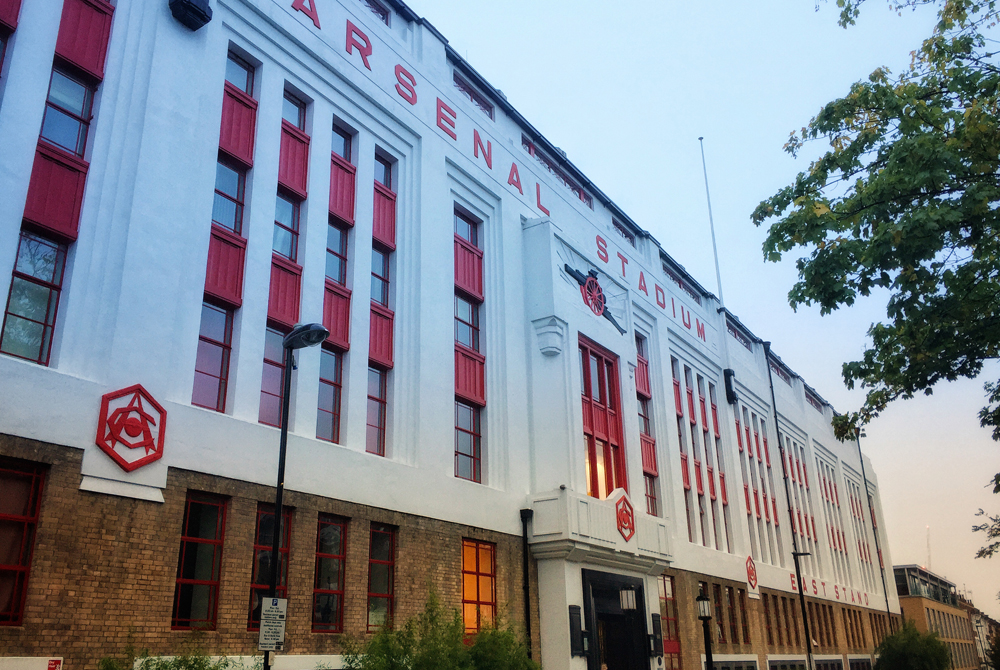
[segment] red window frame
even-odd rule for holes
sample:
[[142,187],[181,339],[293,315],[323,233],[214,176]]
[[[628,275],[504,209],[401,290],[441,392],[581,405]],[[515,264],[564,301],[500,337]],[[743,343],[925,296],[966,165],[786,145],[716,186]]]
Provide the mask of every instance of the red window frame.
[[[231,350],[231,341],[233,321],[233,310],[219,307],[208,302],[203,302],[202,314],[196,363],[192,404],[220,412],[225,412],[228,387],[228,378]],[[220,333],[207,331],[212,321],[211,316],[222,317],[223,325],[221,340],[217,337]],[[209,396],[206,392],[210,390],[208,385],[215,386],[215,403],[208,403]],[[206,394],[198,394],[203,386]]]
[[[618,486],[628,491],[627,474],[625,468],[624,442],[621,422],[618,359],[614,354],[581,335],[579,341],[582,378],[582,394],[588,489],[588,495],[602,499]],[[598,371],[597,394],[595,398],[592,376],[594,369]],[[601,466],[604,466],[604,488],[601,487],[600,474]]]
[[669,575],[661,575],[657,581],[659,598],[659,605],[664,655],[667,669],[680,669],[680,641],[678,621],[678,608],[675,596],[676,590],[674,577]]
[[[374,243],[372,251],[372,275],[371,298],[372,302],[388,307],[389,303],[391,284],[391,260],[390,258],[391,252],[382,248],[378,245]],[[376,268],[376,262],[383,266],[381,268]],[[379,273],[379,271],[384,272],[384,275]]]
[[[297,262],[297,246],[300,224],[301,202],[279,190],[276,197],[276,211],[274,223],[274,231],[272,246],[274,253],[293,262]],[[291,221],[287,222],[278,221],[278,214],[279,200],[291,206]],[[284,233],[288,235],[287,254],[284,249],[279,249],[279,239]]]
[[381,184],[391,191],[393,190],[392,169],[392,162],[387,158],[380,155],[376,155],[375,160],[376,164],[375,181]]
[[[92,110],[94,96],[96,87],[85,81],[80,77],[70,73],[67,69],[60,67],[54,67],[50,76],[50,84],[46,99],[45,110],[41,127],[40,138],[53,145],[81,158],[85,155],[90,123],[93,119]],[[50,112],[68,117],[78,124],[76,144],[72,147],[62,144],[45,134],[47,126],[46,121],[49,117]],[[80,110],[72,110],[60,105],[52,99],[52,87],[57,75],[81,87],[84,91],[84,97],[82,106]]]
[[385,457],[385,441],[387,405],[387,371],[377,367],[369,366],[366,445],[366,452]]
[[[0,352],[47,366],[49,362],[52,342],[65,268],[66,254],[66,245],[55,242],[41,235],[23,229],[20,234],[16,259],[0,332]],[[48,292],[43,321],[12,311],[12,304],[15,300],[15,287],[22,282],[29,285],[40,286]],[[41,326],[40,337],[37,346],[37,356],[27,356],[28,351],[17,352],[11,345],[9,338],[20,322]],[[31,243],[47,246],[54,254],[47,276],[37,276],[42,270],[25,267],[32,258],[28,258]],[[24,270],[33,270],[33,274]]]
[[286,90],[283,96],[282,119],[301,131],[305,131],[306,103],[293,94]]
[[336,443],[340,443],[343,361],[343,353],[323,346],[321,353],[317,423],[317,439]]
[[745,644],[751,644],[751,639],[750,632],[746,599],[746,591],[743,589],[738,589],[738,596],[740,612],[740,618],[742,630],[743,642]]
[[[0,511],[0,522],[8,528],[0,541],[0,557],[10,557],[14,560],[10,563],[0,562],[0,581],[13,584],[8,608],[0,610],[0,626],[21,626],[26,605],[28,584],[44,486],[46,466],[13,459],[0,458],[0,483],[4,492],[4,503]],[[22,494],[19,499],[13,499],[18,493]],[[0,602],[0,606],[8,604]]]
[[349,232],[347,228],[335,222],[335,219],[331,216],[328,223],[326,248],[327,252],[325,276],[332,281],[342,286],[346,286],[346,282],[348,263],[348,236]]
[[[455,341],[476,352],[480,352],[480,337],[479,304],[460,295],[456,294],[454,299],[455,309]],[[461,308],[468,306],[468,314],[461,314]]]
[[[368,584],[367,631],[372,632],[376,631],[385,626],[392,628],[395,598],[394,589],[394,581],[397,535],[397,528],[388,525],[372,523],[370,529]],[[381,570],[384,565],[386,573],[385,588],[381,590],[374,590],[377,584],[373,584],[373,575],[376,570]],[[385,601],[385,621],[373,621],[373,616],[376,612],[372,606],[380,601]],[[387,541],[387,551],[376,556],[376,541],[384,537]]]
[[494,621],[496,614],[496,544],[488,542],[463,538],[462,555],[462,611],[466,634],[476,634]]
[[371,12],[377,16],[385,25],[389,26],[391,14],[390,10],[377,0],[361,0],[367,5]]
[[657,477],[644,472],[644,478],[645,496],[647,507],[647,514],[654,516],[658,516],[658,506],[656,488],[656,483]]
[[474,247],[479,248],[479,222],[456,208],[454,211],[454,216],[455,234],[470,244]]
[[334,139],[333,141],[332,152],[344,159],[347,163],[351,163],[352,145],[352,134],[348,131],[334,124],[333,129]]
[[[259,414],[259,423],[280,428],[283,408],[284,368],[282,341],[284,337],[284,332],[268,324],[265,334],[265,343]],[[276,413],[273,407],[267,407],[276,402],[277,406]]]
[[230,51],[227,57],[226,75],[225,80],[249,96],[253,97],[255,67],[241,57]]
[[[259,631],[261,602],[270,593],[270,569],[273,569],[271,554],[273,547],[273,535],[267,534],[265,524],[270,523],[272,534],[274,530],[274,504],[259,502],[257,506],[252,561],[252,573],[249,597],[249,612],[247,622],[247,631]],[[289,551],[292,522],[292,510],[286,507],[282,511],[281,535],[279,549],[279,576],[274,597],[287,598]],[[267,560],[267,568],[260,565]]]
[[[343,633],[344,592],[347,534],[347,520],[330,514],[320,513],[318,519],[315,558],[315,569],[313,599],[312,633]],[[339,544],[331,541],[334,535],[339,538]]]
[[[171,625],[172,629],[198,629],[215,630],[217,621],[220,579],[227,507],[227,499],[213,494],[189,491],[186,498],[180,546]],[[194,618],[191,606],[193,590],[200,588],[208,590],[208,606],[203,618]],[[200,510],[196,511],[196,505],[216,512],[214,533],[204,537],[197,535],[199,531],[211,530],[210,526],[202,528]],[[209,579],[200,579],[193,575],[204,564],[198,560],[204,557],[203,551],[210,551],[210,566]],[[199,524],[199,528],[192,525]]]
[[481,448],[482,444],[481,411],[478,407],[456,400],[455,405],[455,477],[481,483]]
[[[215,187],[215,200],[213,204],[213,212],[212,219],[213,223],[233,232],[237,235],[242,236],[242,226],[245,201],[245,191],[246,169],[226,159],[220,154],[217,165],[217,171]],[[228,193],[220,188],[220,171],[224,168],[237,174],[237,187],[235,193]],[[233,225],[228,225],[228,221],[224,222],[216,215],[222,211],[222,207],[226,207],[225,203],[220,201],[227,201],[232,204],[234,210],[233,217]]]

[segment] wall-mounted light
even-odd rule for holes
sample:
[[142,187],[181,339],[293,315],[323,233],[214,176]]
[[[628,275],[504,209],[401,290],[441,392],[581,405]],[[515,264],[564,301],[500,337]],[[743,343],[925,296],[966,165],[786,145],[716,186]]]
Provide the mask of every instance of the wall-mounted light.
[[620,603],[622,611],[631,611],[636,609],[636,595],[635,590],[628,588],[620,590]]

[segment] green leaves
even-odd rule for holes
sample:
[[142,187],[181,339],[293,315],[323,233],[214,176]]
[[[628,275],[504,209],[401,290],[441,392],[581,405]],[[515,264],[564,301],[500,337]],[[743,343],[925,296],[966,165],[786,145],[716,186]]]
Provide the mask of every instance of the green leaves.
[[947,645],[939,639],[936,633],[923,634],[918,632],[912,620],[904,620],[902,629],[886,637],[875,651],[878,657],[873,670],[945,670],[950,667],[950,655]]

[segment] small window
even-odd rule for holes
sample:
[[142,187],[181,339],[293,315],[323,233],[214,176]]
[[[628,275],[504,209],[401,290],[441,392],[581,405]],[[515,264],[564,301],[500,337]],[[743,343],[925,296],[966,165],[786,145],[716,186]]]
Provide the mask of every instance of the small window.
[[303,131],[305,130],[305,126],[306,104],[287,91],[284,93],[283,102],[282,115],[283,119],[296,128]]
[[329,514],[320,513],[317,530],[312,625],[312,632],[343,633],[343,617],[346,551],[347,521]]
[[0,458],[0,529],[0,626],[22,626],[27,596],[27,589],[34,543],[37,531],[45,471],[44,466],[18,460]]
[[487,98],[476,90],[472,85],[455,71],[453,79],[455,87],[463,93],[465,97],[469,100],[488,116],[491,120],[494,119],[494,106]]
[[473,303],[456,294],[455,299],[455,338],[457,342],[475,351],[480,351],[479,305]]
[[481,443],[482,439],[480,419],[481,409],[456,400],[455,407],[455,476],[475,482],[481,482]]
[[233,311],[205,302],[203,304],[196,364],[192,404],[221,412],[225,412],[227,392],[233,318]]
[[41,138],[78,156],[84,156],[91,115],[93,88],[55,68],[52,73],[45,111],[42,124]]
[[335,223],[332,216],[328,226],[326,266],[326,277],[341,285],[346,285],[348,231]]
[[193,629],[212,630],[216,628],[226,511],[226,499],[206,493],[189,492],[186,499],[182,529],[171,626],[176,629]]
[[378,155],[376,156],[375,175],[375,179],[388,189],[392,190],[392,163],[387,159]]
[[391,12],[387,7],[377,0],[361,0],[370,10],[374,14],[386,25],[389,26],[390,22]]
[[478,237],[478,222],[457,210],[454,212],[455,234],[468,242],[473,246],[478,248],[479,244]]
[[321,351],[319,390],[317,426],[317,438],[339,444],[340,438],[341,404],[342,382],[342,370],[343,362],[341,353],[323,347]]
[[618,235],[620,236],[634,248],[636,245],[635,235],[623,224],[618,221],[613,219],[613,228]]
[[347,162],[351,162],[352,135],[347,131],[335,125],[333,127],[332,151],[342,158],[344,158]]
[[23,230],[20,235],[18,250],[2,327],[0,331],[0,352],[44,365],[48,365],[63,277],[67,247]]
[[367,628],[369,632],[376,631],[385,626],[391,627],[394,609],[394,579],[397,530],[391,526],[373,523],[370,532],[370,553],[369,564]]
[[369,367],[368,384],[367,427],[366,436],[366,452],[381,456],[385,456],[385,443],[387,400],[387,372],[376,367]]
[[[273,550],[275,527],[274,505],[265,503],[258,503],[254,538],[252,572],[247,630],[259,630],[262,600],[267,597],[270,591],[271,576],[274,569]],[[287,598],[288,564],[292,517],[291,510],[283,507],[279,541],[278,578],[275,597]]]
[[265,337],[264,359],[259,412],[259,422],[268,425],[280,427],[282,415],[283,375],[284,369],[282,342],[284,334],[275,328],[267,327]]
[[273,251],[295,263],[297,256],[297,242],[299,227],[300,204],[278,192],[276,199],[276,207],[273,237]]
[[245,181],[246,171],[220,158],[217,167],[212,222],[231,231],[238,235],[242,235],[242,225],[245,196]]
[[390,254],[374,245],[372,252],[372,267],[371,300],[376,303],[380,304],[387,307],[389,303],[390,272],[389,259]]
[[493,623],[496,612],[496,544],[467,539],[463,539],[462,577],[463,585],[462,595],[463,617],[466,634],[474,634]]
[[253,94],[254,67],[246,61],[232,52],[229,51],[226,68],[226,81],[245,93],[252,96]]

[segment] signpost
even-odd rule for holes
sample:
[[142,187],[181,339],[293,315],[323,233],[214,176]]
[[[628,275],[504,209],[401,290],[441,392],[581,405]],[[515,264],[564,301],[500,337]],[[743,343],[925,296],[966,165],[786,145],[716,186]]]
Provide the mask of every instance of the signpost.
[[285,631],[287,599],[281,598],[264,598],[262,603],[258,650],[263,651],[279,651],[283,650]]

